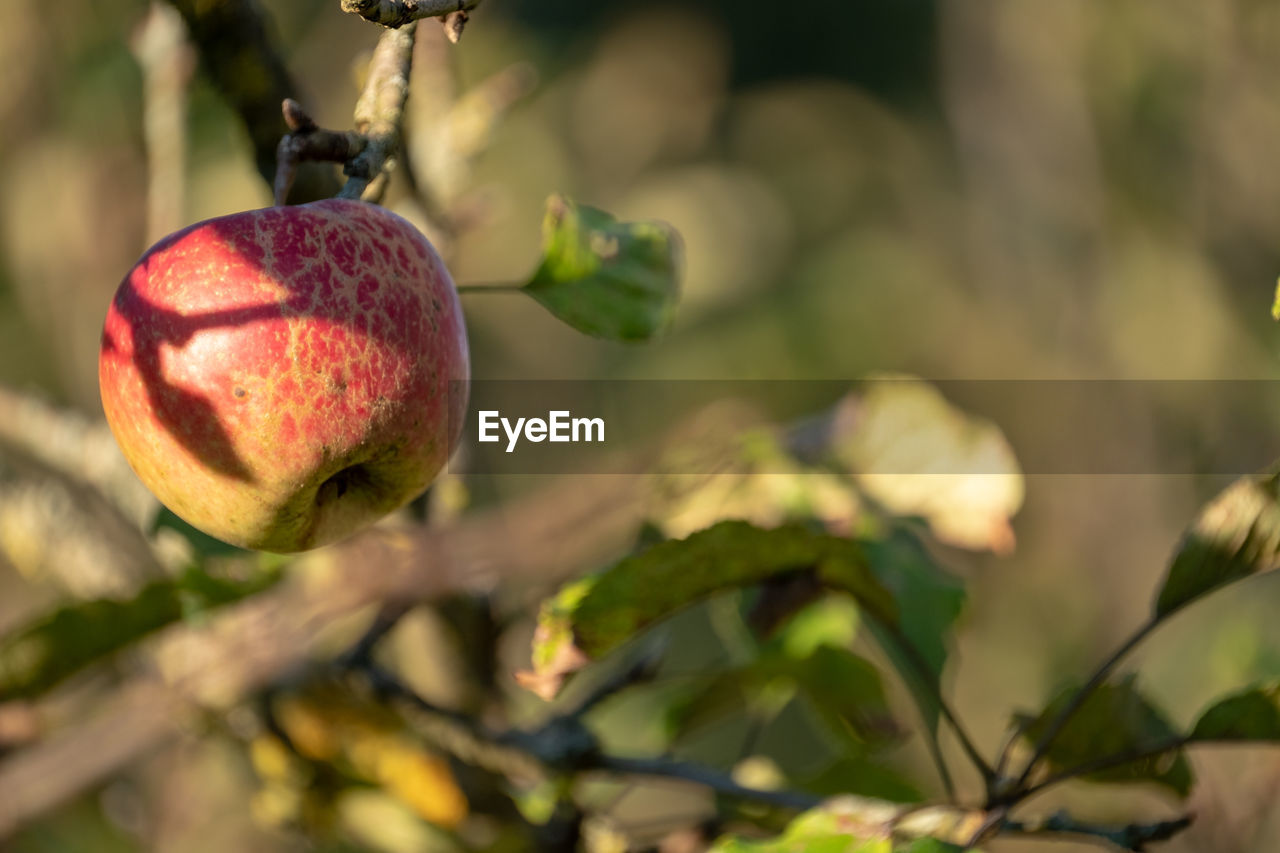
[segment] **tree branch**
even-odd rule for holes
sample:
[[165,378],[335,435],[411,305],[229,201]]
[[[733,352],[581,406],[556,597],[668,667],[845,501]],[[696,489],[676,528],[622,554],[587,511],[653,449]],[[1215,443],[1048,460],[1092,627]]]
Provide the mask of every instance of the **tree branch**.
[[[212,82],[242,119],[251,140],[257,169],[270,186],[276,171],[276,150],[281,135],[280,106],[284,99],[298,96],[299,88],[286,69],[276,42],[253,0],[168,0],[181,14],[199,54],[201,66]],[[292,204],[333,196],[339,189],[337,178],[332,169],[316,164],[300,170],[289,199]]]
[[554,581],[627,548],[641,519],[642,480],[622,477],[564,481],[487,513],[476,514],[449,527],[414,530],[375,528],[343,544],[302,557],[290,581],[219,612],[205,623],[172,625],[150,643],[157,672],[136,675],[95,707],[89,718],[57,731],[0,763],[0,838],[168,742],[205,709],[228,709],[282,678],[308,660],[315,639],[337,620],[383,602],[423,602],[462,590],[490,590],[497,582]]
[[1190,814],[1171,820],[1148,824],[1133,824],[1122,826],[1111,826],[1091,824],[1077,821],[1068,814],[1061,812],[1043,819],[1030,821],[1009,821],[1004,828],[1006,833],[1033,836],[1062,835],[1074,835],[1111,845],[1123,850],[1144,852],[1149,844],[1169,840],[1189,827],[1194,820]]
[[355,128],[366,140],[365,147],[343,168],[349,179],[338,196],[342,198],[359,199],[382,194],[374,183],[392,166],[401,144],[403,115],[408,93],[416,25],[410,24],[400,29],[384,33],[380,39],[371,62],[368,81],[355,107]]
[[148,171],[147,238],[152,243],[182,226],[185,176],[187,88],[196,59],[187,38],[186,29],[179,14],[171,7],[154,0],[150,10],[131,41],[131,47],[143,73],[144,134]]
[[1025,788],[1016,793],[1015,802],[1023,800],[1050,787],[1075,778],[1116,768],[1138,761],[1160,756],[1188,745],[1190,738],[1186,736],[1176,736],[1157,743],[1139,747],[1123,752],[1111,754],[1064,769],[1035,784]]
[[1034,746],[1032,755],[1010,791],[1013,796],[1021,796],[1018,792],[1022,789],[1040,761],[1048,752],[1058,737],[1091,696],[1105,681],[1119,663],[1158,626],[1159,620],[1153,618],[1143,625],[1107,658],[1097,669],[1086,684],[1079,689],[1068,703],[1051,721]]
[[387,175],[401,149],[403,121],[413,54],[415,25],[401,29],[388,31],[380,39],[370,64],[368,79],[355,108],[353,131],[336,131],[321,129],[296,100],[286,98],[282,103],[283,118],[290,132],[280,139],[276,154],[277,166],[273,183],[275,204],[284,204],[301,163],[308,161],[342,162],[348,179],[337,197],[378,202],[385,190]]
[[466,14],[480,5],[481,0],[341,0],[341,7],[344,12],[357,15],[371,22],[390,28],[398,28],[424,18],[445,18],[446,32],[456,28],[456,34],[450,34],[451,40],[456,42],[461,30],[458,19],[448,20],[451,16],[462,15],[461,22],[465,24]]

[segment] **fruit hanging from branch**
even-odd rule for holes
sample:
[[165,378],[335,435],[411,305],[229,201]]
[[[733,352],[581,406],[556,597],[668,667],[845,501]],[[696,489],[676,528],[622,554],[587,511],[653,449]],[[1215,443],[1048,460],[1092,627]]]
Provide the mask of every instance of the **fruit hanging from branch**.
[[333,199],[300,206],[255,210],[201,222],[166,237],[146,252],[121,283],[106,317],[99,360],[100,389],[107,419],[133,470],[169,509],[203,531],[238,546],[278,552],[299,552],[344,538],[422,494],[444,465],[463,425],[469,367],[466,333],[454,283],[434,249],[416,227],[381,207],[356,201]]

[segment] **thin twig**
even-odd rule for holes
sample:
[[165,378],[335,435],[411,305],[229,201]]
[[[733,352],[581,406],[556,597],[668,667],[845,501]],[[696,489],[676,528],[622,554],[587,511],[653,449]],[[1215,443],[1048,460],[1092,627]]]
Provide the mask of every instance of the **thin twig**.
[[458,293],[463,294],[492,293],[504,293],[517,292],[523,289],[524,285],[516,283],[499,283],[495,284],[465,284],[457,285],[456,289]]
[[787,809],[805,810],[821,805],[822,798],[805,792],[786,790],[770,791],[742,786],[726,774],[706,766],[664,758],[635,758],[600,755],[591,769],[616,774],[654,777],[689,782],[703,786],[725,796],[752,801]]
[[1184,747],[1190,742],[1189,736],[1176,736],[1156,743],[1104,756],[1066,768],[1029,787],[1020,788],[1012,801],[1016,802],[1026,799],[1043,790],[1071,779],[1115,768],[1146,759],[1153,758]]
[[[945,698],[930,666],[919,650],[899,628],[882,622],[882,627],[892,636],[918,680],[930,692],[930,697],[936,704],[943,718],[948,722],[967,757],[981,775],[989,793],[996,778],[996,773],[977,748],[960,719]],[[935,757],[945,774],[945,765],[940,754]]]
[[1038,821],[1009,821],[1003,828],[1006,833],[1034,836],[1055,835],[1071,835],[1111,845],[1126,851],[1144,851],[1150,843],[1169,840],[1189,827],[1194,820],[1190,814],[1171,820],[1148,824],[1132,824],[1118,827],[1092,824],[1081,822],[1064,813],[1059,813]]
[[1023,788],[1041,759],[1046,755],[1056,739],[1093,694],[1105,681],[1122,659],[1149,635],[1159,625],[1159,620],[1153,618],[1143,625],[1104,661],[1085,685],[1076,692],[1066,706],[1052,719],[1044,732],[1036,742],[1031,756],[1012,789],[1014,795]]
[[366,145],[365,137],[354,131],[333,131],[319,128],[298,102],[292,99],[285,99],[282,104],[284,119],[291,132],[282,137],[277,148],[277,167],[273,185],[274,204],[285,205],[301,163],[309,161],[345,163],[358,155]]
[[195,65],[195,55],[187,40],[186,29],[179,13],[171,7],[155,0],[131,43],[131,47],[143,73],[144,95],[144,133],[148,170],[147,239],[153,242],[181,227],[183,217],[187,87]]

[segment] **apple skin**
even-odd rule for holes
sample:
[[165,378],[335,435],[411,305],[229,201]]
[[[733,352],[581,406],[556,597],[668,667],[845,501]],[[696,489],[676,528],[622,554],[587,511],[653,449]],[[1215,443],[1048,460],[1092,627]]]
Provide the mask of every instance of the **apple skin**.
[[414,226],[383,208],[357,201],[331,199],[306,205],[255,210],[200,222],[161,240],[143,255],[119,287],[106,316],[99,359],[100,394],[108,422],[131,467],[162,503],[195,527],[236,546],[285,553],[305,550],[345,538],[423,493],[444,465],[462,428],[470,372],[466,333],[455,285],[434,248]]

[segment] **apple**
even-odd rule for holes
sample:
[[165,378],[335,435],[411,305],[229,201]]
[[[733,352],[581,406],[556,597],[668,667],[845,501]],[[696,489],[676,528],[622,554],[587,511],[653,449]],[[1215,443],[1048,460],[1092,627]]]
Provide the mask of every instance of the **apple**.
[[347,537],[423,493],[444,465],[463,425],[469,369],[466,332],[454,282],[432,245],[412,224],[376,205],[333,199],[304,205],[253,210],[200,222],[164,238],[147,251],[122,281],[106,316],[99,358],[100,393],[108,423],[135,473],[169,509],[199,529],[236,546],[283,553],[306,550]]

